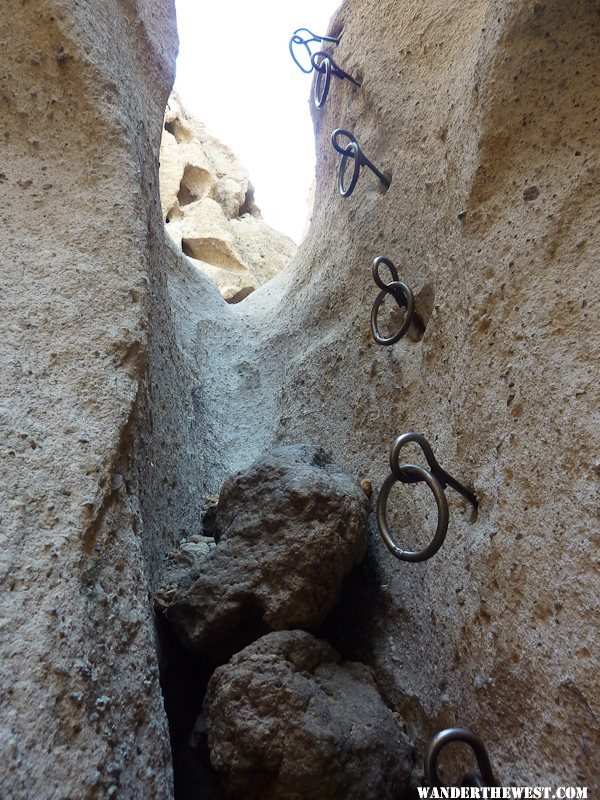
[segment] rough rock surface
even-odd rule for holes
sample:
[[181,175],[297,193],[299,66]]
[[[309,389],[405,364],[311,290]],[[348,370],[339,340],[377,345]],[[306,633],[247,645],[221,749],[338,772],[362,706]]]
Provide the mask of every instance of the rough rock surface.
[[189,115],[174,92],[169,100],[165,114],[160,160],[161,201],[167,232],[186,255],[215,282],[228,302],[239,302],[258,286],[271,278],[287,265],[296,251],[296,245],[289,238],[273,229],[264,222],[254,200],[254,191],[245,169],[228,147],[207,133],[204,125]]
[[214,535],[214,528],[218,496],[204,498],[201,532],[189,534],[178,540],[176,548],[168,549],[162,554],[161,563],[161,584],[159,594],[155,601],[158,607],[164,610],[181,585],[189,582],[189,573],[199,573],[202,569],[202,563],[216,546]]
[[346,662],[326,643],[303,631],[285,631],[266,635],[232,658],[229,663],[217,669],[209,683],[205,703],[211,762],[221,777],[227,799],[234,800],[363,800],[367,798],[395,800],[408,784],[413,764],[412,747],[389,708],[383,702],[369,669],[362,664]]
[[2,154],[0,181],[2,288],[0,292],[1,424],[0,528],[0,795],[7,800],[45,800],[172,797],[172,781],[167,722],[164,713],[135,493],[130,483],[131,417],[145,358],[149,284],[163,257],[163,226],[158,196],[158,160],[163,112],[173,80],[177,40],[173,3],[162,0],[110,0],[96,5],[59,0],[5,0],[0,17],[0,91]]
[[[12,798],[170,797],[169,759],[146,592],[160,581],[164,552],[198,533],[202,497],[279,442],[320,441],[349,473],[369,477],[377,488],[386,475],[388,443],[401,431],[418,429],[428,436],[442,465],[475,488],[481,501],[476,522],[462,516],[452,492],[450,531],[443,549],[425,565],[400,564],[376,541],[371,582],[347,611],[355,648],[374,665],[389,702],[400,710],[420,748],[431,733],[446,723],[467,724],[482,734],[503,783],[598,786],[599,709],[596,578],[592,556],[597,537],[598,442],[598,299],[600,139],[597,135],[600,21],[597,0],[440,0],[422,5],[400,0],[345,0],[331,28],[344,33],[335,60],[365,78],[360,91],[335,80],[326,107],[315,115],[318,175],[312,227],[291,265],[240,305],[227,305],[214,285],[172,244],[164,253],[156,171],[160,126],[173,72],[174,34],[171,4],[152,0],[115,0],[95,5],[52,0],[8,1],[0,18],[3,154],[0,176],[3,276],[0,342],[2,347],[2,602],[0,753],[3,793]],[[375,292],[368,267],[378,252],[390,256],[413,289],[426,329],[421,340],[380,349],[371,342],[367,321]],[[368,158],[394,175],[385,195],[367,170],[349,200],[338,197],[329,135],[338,126],[353,128]],[[431,523],[431,499],[421,487],[402,486],[393,497],[409,538]]]
[[306,445],[294,445],[277,449],[254,463],[248,470],[234,475],[226,481],[220,494],[215,525],[216,548],[210,550],[200,564],[196,562],[174,596],[169,586],[159,593],[159,604],[166,606],[165,612],[186,645],[198,651],[215,650],[228,656],[268,631],[299,627],[312,629],[321,622],[338,598],[342,579],[362,558],[366,549],[368,526],[368,501],[358,482],[342,472],[322,449]]
[[[176,469],[183,472],[192,454],[203,466],[203,493],[216,492],[225,477],[280,442],[319,441],[349,473],[371,478],[376,492],[388,472],[388,449],[395,435],[411,429],[426,433],[443,467],[475,488],[481,501],[476,521],[462,514],[463,504],[449,489],[450,527],[444,547],[429,563],[401,564],[376,540],[372,581],[349,614],[356,650],[375,667],[388,700],[402,710],[420,750],[431,734],[447,723],[467,724],[483,736],[502,781],[536,785],[600,784],[597,759],[600,697],[596,640],[597,582],[591,558],[597,536],[598,450],[598,296],[600,143],[598,121],[600,17],[596,0],[535,2],[527,0],[442,0],[416,5],[405,0],[346,0],[331,25],[344,33],[334,57],[345,70],[364,74],[362,90],[336,80],[324,110],[314,113],[317,147],[317,186],[312,226],[291,265],[239,306],[227,306],[181,264],[170,283],[177,340],[193,375],[195,440],[189,452],[182,451]],[[379,252],[391,258],[413,290],[426,330],[418,343],[406,338],[390,349],[372,344],[368,317],[376,293],[369,264]],[[391,188],[382,195],[373,174],[364,170],[354,194],[345,200],[336,193],[337,156],[328,141],[333,128],[353,128],[365,153],[379,168],[393,172]],[[407,543],[423,541],[434,524],[431,497],[422,485],[395,488],[390,505],[403,525]],[[167,506],[170,496],[154,494],[154,507]]]

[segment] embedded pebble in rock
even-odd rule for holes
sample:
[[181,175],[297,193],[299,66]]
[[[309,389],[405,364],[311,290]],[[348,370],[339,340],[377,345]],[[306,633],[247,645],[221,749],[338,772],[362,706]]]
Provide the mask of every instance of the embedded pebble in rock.
[[204,705],[211,761],[221,778],[227,800],[251,800],[266,798],[281,800],[391,800],[398,797],[410,780],[413,761],[412,745],[397,724],[394,714],[383,702],[369,668],[362,664],[344,661],[328,644],[303,631],[285,631],[266,635],[238,654],[227,664],[217,669],[210,681]]
[[202,562],[201,569],[191,569],[173,597],[164,586],[159,592],[159,605],[166,606],[166,614],[186,646],[199,651],[211,648],[221,657],[227,657],[268,631],[297,627],[312,628],[319,624],[336,602],[342,579],[362,558],[365,552],[368,532],[368,500],[358,481],[343,473],[323,450],[309,445],[294,445],[280,448],[255,462],[248,470],[235,474],[225,482],[220,495],[215,526],[216,545]]

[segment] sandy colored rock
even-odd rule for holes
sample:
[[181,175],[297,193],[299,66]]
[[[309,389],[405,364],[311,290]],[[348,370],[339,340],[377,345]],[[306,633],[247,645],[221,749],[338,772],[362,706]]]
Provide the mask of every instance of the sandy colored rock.
[[[338,616],[347,651],[367,659],[419,748],[444,723],[468,724],[484,738],[503,784],[598,786],[597,580],[592,557],[597,537],[598,447],[598,366],[599,140],[597,134],[599,20],[596,0],[536,3],[525,0],[439,0],[423,5],[394,0],[346,0],[332,24],[344,33],[335,60],[364,81],[360,91],[335,80],[326,107],[315,115],[318,173],[312,226],[292,264],[240,306],[230,306],[175,243],[164,250],[156,171],[160,125],[173,74],[174,34],[171,5],[150,1],[86,4],[9,1],[0,23],[3,119],[1,344],[3,369],[2,574],[0,765],[3,792],[12,798],[171,797],[169,747],[157,676],[148,593],[159,585],[166,552],[199,532],[202,497],[218,490],[226,477],[282,442],[319,441],[347,471],[380,486],[387,473],[388,446],[396,435],[410,429],[425,432],[444,467],[475,488],[481,503],[474,521],[451,494],[450,528],[444,548],[426,565],[399,564],[377,540],[366,572]],[[412,288],[426,328],[422,339],[382,349],[372,343],[367,322],[375,292],[369,265],[379,252],[391,258]],[[221,169],[225,182],[197,150],[169,182],[176,197],[185,171],[183,209],[208,196],[230,217],[241,199],[234,174]],[[367,170],[347,201],[336,193],[331,131],[340,125],[353,129],[368,158],[393,176],[385,195]],[[422,487],[401,486],[391,501],[391,519],[407,544],[426,536],[433,524],[431,499]],[[173,117],[171,138],[188,135]]]
[[[291,265],[237,308],[215,302],[207,284],[180,269],[171,286],[178,341],[195,376],[197,440],[192,450],[205,466],[203,492],[217,491],[224,478],[279,442],[319,441],[349,473],[373,481],[374,497],[388,473],[389,445],[398,434],[412,429],[425,433],[443,467],[474,488],[481,502],[476,522],[449,489],[450,527],[444,548],[426,565],[401,564],[376,540],[372,570],[357,586],[344,623],[352,656],[368,660],[421,750],[432,733],[446,724],[468,725],[483,737],[502,782],[520,785],[598,785],[597,579],[591,562],[597,536],[598,455],[598,285],[600,140],[597,135],[600,21],[594,0],[537,3],[512,0],[443,0],[419,5],[393,0],[346,0],[331,25],[344,33],[334,57],[350,74],[363,73],[362,90],[335,80],[325,109],[314,113],[317,148],[317,185],[312,226]],[[368,317],[376,292],[369,266],[376,254],[388,255],[415,293],[417,310],[426,326],[422,339],[383,348],[372,343]],[[365,170],[352,197],[343,200],[336,191],[337,157],[328,138],[339,125],[353,129],[366,155],[381,169],[392,171],[392,186],[382,195],[374,175]],[[395,530],[406,544],[425,543],[435,525],[431,497],[422,485],[395,488],[389,510]],[[410,461],[421,459],[417,449],[406,451]]]
[[287,237],[273,229],[264,222],[254,200],[254,191],[245,169],[229,148],[206,132],[205,126],[186,112],[178,96],[173,93],[166,108],[160,160],[161,202],[168,234],[187,257],[216,283],[225,299],[233,303],[238,302],[275,275],[289,262],[296,250],[296,245]]
[[346,662],[327,644],[302,631],[285,631],[266,635],[231,659],[228,664],[217,669],[210,681],[205,701],[211,762],[221,777],[228,800],[357,800],[368,798],[395,800],[409,783],[413,762],[412,747],[381,698],[370,670],[362,664]]
[[163,226],[158,198],[158,158],[163,110],[172,84],[177,41],[173,3],[151,0],[94,4],[6,0],[0,16],[2,159],[0,183],[2,286],[0,294],[0,416],[2,432],[0,567],[0,795],[7,800],[46,800],[173,797],[167,721],[164,714],[136,497],[131,491],[130,424],[145,356],[149,286],[162,258]]
[[338,598],[343,577],[362,559],[366,548],[368,502],[358,482],[344,473],[322,449],[302,444],[277,449],[226,481],[220,493],[215,524],[216,547],[198,565],[194,565],[173,596],[169,586],[159,592],[159,603],[186,646],[199,651],[213,651],[226,658],[267,631],[299,627],[313,629],[323,620]]

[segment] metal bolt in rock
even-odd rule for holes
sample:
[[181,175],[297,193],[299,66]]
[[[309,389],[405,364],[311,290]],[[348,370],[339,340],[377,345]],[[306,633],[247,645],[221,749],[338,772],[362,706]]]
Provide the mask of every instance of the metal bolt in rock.
[[464,775],[460,786],[481,788],[497,786],[487,751],[481,739],[467,728],[450,728],[437,733],[429,743],[424,760],[425,777],[430,787],[439,787],[447,785],[440,780],[437,765],[442,750],[452,742],[461,742],[469,746],[475,755],[480,772],[469,772]]
[[317,73],[317,75],[314,86],[314,100],[316,108],[322,108],[328,97],[332,75],[341,80],[348,80],[356,86],[360,88],[362,83],[350,75],[339,67],[330,54],[323,51],[319,51],[312,55],[311,61],[314,69]]
[[[389,188],[392,179],[387,175],[379,171],[373,164],[364,154],[355,138],[353,133],[343,129],[336,129],[332,134],[331,140],[334,148],[342,157],[338,171],[338,189],[343,198],[351,195],[354,190],[360,174],[361,167],[366,166],[377,176],[385,188]],[[344,185],[347,166],[350,159],[354,159],[354,166],[350,182],[347,187]],[[340,137],[347,137],[349,141],[345,148],[339,142]]]
[[[374,340],[378,345],[389,346],[399,341],[415,323],[416,317],[414,296],[410,286],[400,280],[395,266],[392,261],[383,256],[378,256],[373,260],[372,269],[373,280],[381,290],[374,301],[371,316],[371,332]],[[388,337],[382,336],[379,330],[378,317],[380,308],[388,294],[392,297],[400,308],[405,308],[405,316],[399,330],[395,333]],[[392,277],[392,281],[385,283],[382,279],[379,272],[381,265],[387,267]]]
[[[438,463],[428,442],[422,434],[410,432],[399,436],[392,446],[390,453],[390,464],[391,474],[385,479],[379,494],[376,511],[376,519],[379,531],[385,544],[395,557],[403,561],[418,562],[427,560],[437,553],[444,541],[447,533],[449,518],[449,509],[444,489],[449,485],[477,509],[478,502],[475,494],[442,469]],[[396,482],[409,483],[422,482],[427,483],[435,498],[438,511],[438,520],[435,533],[430,543],[423,550],[411,551],[399,546],[391,533],[387,520],[387,503],[391,489]],[[414,464],[399,464],[399,451],[411,441],[420,446],[429,465],[430,471]]]
[[[311,43],[317,43],[328,42],[336,45],[341,41],[339,37],[318,36],[306,28],[300,28],[294,31],[289,43],[289,47],[292,58],[301,71],[308,75],[314,70],[314,64],[312,58]],[[308,66],[303,66],[295,51],[299,49],[301,52],[305,51],[308,56]]]

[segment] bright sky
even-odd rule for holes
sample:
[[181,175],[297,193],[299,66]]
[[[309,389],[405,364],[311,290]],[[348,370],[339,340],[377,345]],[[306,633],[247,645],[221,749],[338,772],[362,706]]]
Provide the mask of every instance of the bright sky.
[[342,0],[303,0],[297,3],[286,0],[217,0],[176,0],[180,46],[177,68],[176,86],[185,107],[206,124],[209,132],[231,147],[248,169],[256,192],[256,201],[266,221],[298,242],[304,229],[307,213],[307,195],[314,176],[314,139],[308,103],[312,77],[302,73],[294,64],[288,51],[288,42],[295,28],[306,27],[318,34],[326,34],[328,21]]

